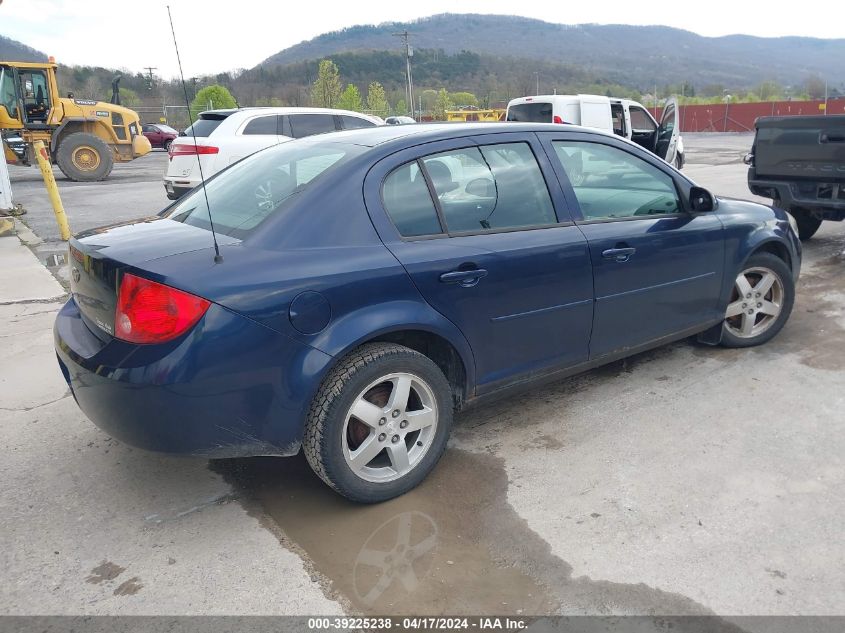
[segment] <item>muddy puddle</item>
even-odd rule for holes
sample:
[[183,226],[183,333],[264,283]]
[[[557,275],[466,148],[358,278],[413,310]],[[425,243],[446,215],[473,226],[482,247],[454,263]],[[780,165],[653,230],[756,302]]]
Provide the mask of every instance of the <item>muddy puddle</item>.
[[367,506],[353,504],[338,496],[312,474],[303,456],[284,459],[265,458],[219,461],[212,467],[235,486],[237,496],[246,509],[277,535],[283,545],[297,550],[313,567],[315,580],[321,580],[328,594],[340,597],[350,610],[363,614],[400,615],[449,615],[650,614],[708,614],[707,609],[687,598],[641,585],[628,585],[572,577],[572,567],[550,552],[550,548],[507,503],[507,476],[501,458],[450,449],[427,480],[411,493],[382,504]]

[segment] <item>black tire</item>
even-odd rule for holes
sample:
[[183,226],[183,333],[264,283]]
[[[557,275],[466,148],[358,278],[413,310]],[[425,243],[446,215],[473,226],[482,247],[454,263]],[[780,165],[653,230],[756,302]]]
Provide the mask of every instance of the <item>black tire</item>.
[[[418,485],[434,467],[445,450],[451,427],[453,407],[450,385],[437,365],[426,356],[403,346],[386,343],[369,343],[361,346],[344,358],[327,376],[313,401],[304,430],[303,449],[308,462],[318,476],[340,494],[353,501],[363,503],[378,503],[406,493]],[[411,373],[426,382],[436,400],[438,416],[436,426],[427,450],[412,469],[400,478],[387,482],[375,482],[364,479],[354,472],[344,457],[344,431],[347,415],[352,405],[365,388],[381,378],[397,372]]]
[[679,171],[683,169],[684,161],[684,157],[680,152],[676,152],[676,155],[674,159],[674,167]]
[[165,140],[163,144],[163,149],[167,152],[168,152],[172,142],[172,140]]
[[[743,337],[738,335],[734,332],[737,326],[737,316],[724,318],[721,345],[734,348],[751,347],[766,343],[779,333],[788,319],[794,304],[795,294],[795,289],[792,272],[782,259],[768,252],[759,252],[752,255],[737,273],[737,278],[745,271],[749,271],[753,269],[762,269],[774,273],[782,290],[782,295],[779,314],[772,320],[766,328],[756,335]],[[738,295],[738,291],[735,286],[729,303],[729,307],[735,300],[744,301]],[[767,293],[760,299],[765,300],[771,295]],[[756,302],[757,298],[753,296],[748,301]],[[754,319],[761,319],[755,313]],[[775,293],[774,289],[769,293]]]
[[80,132],[68,135],[60,140],[56,156],[56,162],[65,176],[71,180],[86,182],[104,180],[110,173],[114,164],[114,158],[111,148],[100,138],[92,134]]
[[790,215],[794,218],[798,227],[798,232],[799,238],[803,241],[808,240],[813,237],[821,226],[822,220],[814,217],[804,209],[794,208],[789,210]]

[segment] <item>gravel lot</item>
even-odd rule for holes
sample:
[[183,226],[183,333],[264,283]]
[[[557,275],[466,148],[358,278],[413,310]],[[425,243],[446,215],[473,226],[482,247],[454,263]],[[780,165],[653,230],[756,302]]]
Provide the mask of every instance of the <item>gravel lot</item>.
[[[0,364],[3,422],[0,428],[0,614],[313,614],[317,613],[508,614],[838,614],[845,604],[845,542],[842,538],[845,472],[845,225],[828,222],[805,247],[804,265],[793,317],[775,341],[754,350],[725,350],[682,342],[459,416],[449,451],[434,473],[420,488],[399,499],[373,507],[352,506],[323,487],[301,458],[206,461],[149,455],[117,443],[88,422],[70,397],[55,363],[50,330],[61,288],[50,279],[25,302],[0,301],[6,351]],[[167,204],[161,181],[167,154],[158,152],[116,168],[108,181],[91,184],[59,182],[73,231],[154,213]],[[741,158],[751,145],[750,135],[686,135],[688,175],[718,194],[749,198]],[[41,255],[55,249],[57,230],[36,169],[12,168],[13,193],[29,212],[23,219],[45,243],[35,248]]]

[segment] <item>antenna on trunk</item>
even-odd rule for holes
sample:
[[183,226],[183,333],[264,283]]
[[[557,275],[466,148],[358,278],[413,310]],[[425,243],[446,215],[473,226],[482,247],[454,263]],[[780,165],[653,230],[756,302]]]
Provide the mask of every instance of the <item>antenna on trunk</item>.
[[[179,69],[181,83],[186,103],[195,151],[197,147],[197,141],[194,126],[194,121],[191,114],[190,102],[183,72],[170,9],[170,5],[166,5],[171,28]],[[216,235],[202,167],[202,163],[198,153],[196,153],[203,192],[205,198],[213,240],[215,252],[214,263],[220,263],[223,261],[216,238]]]

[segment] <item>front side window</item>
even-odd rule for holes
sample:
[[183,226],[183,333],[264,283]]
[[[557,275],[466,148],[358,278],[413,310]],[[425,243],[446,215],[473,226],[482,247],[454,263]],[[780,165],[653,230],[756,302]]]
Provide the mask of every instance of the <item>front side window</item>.
[[294,138],[301,138],[313,135],[336,131],[336,129],[333,115],[319,114],[295,114],[290,116],[289,120],[292,130],[292,134]]
[[264,116],[256,118],[248,122],[243,131],[242,135],[271,135],[275,136],[277,133],[277,118],[275,114],[270,116]]
[[527,143],[509,143],[456,150],[429,156],[422,160],[430,179],[449,232],[473,232],[550,225],[557,222],[550,196],[537,161]]
[[634,132],[653,132],[656,128],[655,123],[646,111],[639,107],[632,106],[630,109],[631,127]]
[[570,141],[553,141],[554,151],[569,179],[585,220],[609,220],[655,216],[680,213],[681,207],[674,181],[669,175],[642,159],[618,148],[596,143]]

